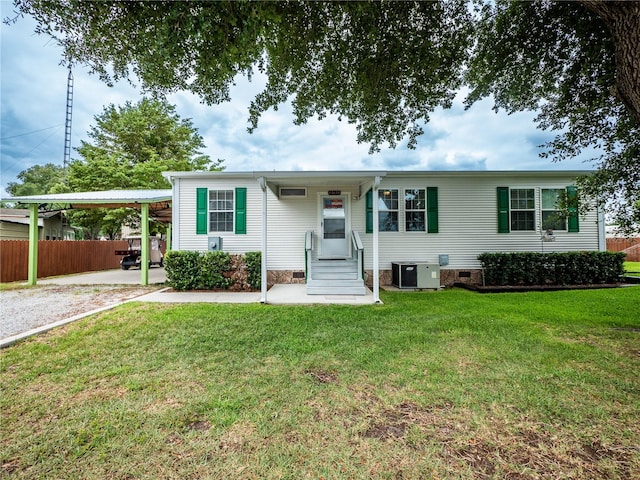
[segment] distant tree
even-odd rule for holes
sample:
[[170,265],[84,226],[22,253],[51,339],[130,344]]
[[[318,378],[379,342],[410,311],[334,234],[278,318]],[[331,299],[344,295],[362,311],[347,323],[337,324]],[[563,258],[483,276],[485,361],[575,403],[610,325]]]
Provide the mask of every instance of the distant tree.
[[[89,141],[81,141],[81,146],[76,149],[81,158],[73,160],[69,165],[67,177],[67,191],[94,191],[116,189],[169,189],[171,184],[162,176],[162,171],[184,171],[221,169],[221,159],[214,162],[200,152],[206,146],[189,119],[180,119],[173,106],[164,101],[145,98],[135,104],[128,102],[122,107],[108,105],[101,114],[95,117],[96,123],[88,133]],[[112,237],[118,234],[123,223],[136,223],[140,220],[137,211],[129,209],[94,209],[87,211],[69,213],[74,223],[84,227],[92,236],[96,236],[97,224],[103,234]]]
[[48,163],[44,165],[35,165],[27,169],[20,172],[17,176],[18,182],[9,182],[7,186],[6,191],[13,196],[26,196],[47,194],[52,193],[64,183],[65,172],[63,166],[59,166],[52,163]]
[[229,100],[231,86],[237,74],[251,75],[256,68],[268,77],[266,88],[252,102],[249,114],[250,130],[256,127],[261,113],[291,99],[296,123],[305,123],[309,118],[337,114],[356,124],[358,141],[369,142],[373,151],[386,142],[393,146],[406,137],[413,148],[425,122],[437,107],[448,108],[461,86],[471,87],[468,103],[493,95],[498,109],[539,111],[538,125],[559,134],[548,146],[547,154],[557,160],[572,157],[592,146],[601,150],[598,175],[583,181],[583,191],[614,203],[618,216],[630,227],[634,222],[634,204],[640,194],[640,2],[591,0],[569,2],[542,0],[527,2],[508,0],[459,0],[424,2],[363,1],[359,2],[288,1],[276,2],[225,1],[211,2],[54,2],[42,0],[13,0],[19,13],[32,15],[38,23],[36,31],[57,38],[68,62],[84,62],[108,84],[135,74],[145,88],[161,94],[188,89],[210,104]]

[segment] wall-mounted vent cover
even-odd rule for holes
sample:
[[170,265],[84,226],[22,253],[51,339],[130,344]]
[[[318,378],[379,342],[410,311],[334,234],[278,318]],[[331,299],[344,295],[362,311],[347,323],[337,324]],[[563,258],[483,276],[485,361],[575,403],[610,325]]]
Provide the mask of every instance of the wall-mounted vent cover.
[[280,197],[307,197],[307,189],[304,187],[280,187]]

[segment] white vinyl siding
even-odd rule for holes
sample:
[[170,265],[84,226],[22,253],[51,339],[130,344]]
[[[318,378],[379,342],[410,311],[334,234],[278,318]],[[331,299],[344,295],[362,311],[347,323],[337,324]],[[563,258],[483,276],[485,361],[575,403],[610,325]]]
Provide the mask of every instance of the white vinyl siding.
[[[438,187],[439,234],[411,232],[406,227],[406,213],[412,211],[403,200],[398,203],[399,232],[379,232],[380,269],[389,271],[392,262],[411,261],[438,262],[438,254],[449,254],[449,269],[479,268],[477,255],[483,252],[498,252],[541,251],[541,215],[536,213],[534,231],[520,231],[509,234],[497,234],[496,215],[497,208],[496,187],[505,186],[514,189],[533,189],[538,213],[543,189],[562,189],[575,183],[569,174],[521,175],[517,172],[502,173],[474,172],[424,172],[405,174],[399,172],[382,177],[380,189],[395,190],[403,194],[408,190]],[[172,227],[179,238],[179,249],[207,251],[207,235],[195,235],[196,189],[229,190],[239,187],[247,188],[247,234],[239,235],[229,232],[215,233],[223,238],[223,249],[230,253],[242,253],[261,250],[262,208],[262,192],[256,180],[241,176],[237,178],[227,175],[222,178],[176,178],[174,205],[179,206],[179,211],[173,213],[178,222]],[[304,240],[306,231],[320,232],[319,210],[319,195],[333,189],[333,185],[307,187],[307,197],[279,198],[267,187],[268,243],[267,265],[269,270],[304,270]],[[580,232],[554,231],[556,241],[543,244],[545,252],[556,251],[599,250],[597,212],[588,212],[580,218]],[[350,197],[351,229],[359,232],[365,248],[365,268],[372,269],[372,234],[366,234],[366,192],[371,185],[355,183],[351,186],[340,186],[342,193]]]
[[[174,200],[174,207],[180,209],[173,214],[178,223],[173,225],[174,235],[177,240],[176,248],[183,250],[208,251],[208,236],[219,236],[223,238],[223,250],[230,253],[245,253],[249,251],[259,251],[261,247],[261,215],[262,193],[256,181],[249,179],[227,179],[221,180],[189,178],[177,179],[173,190],[175,195],[179,196],[178,200]],[[247,188],[247,235],[235,234],[233,230],[217,232],[212,231],[208,234],[196,234],[196,189],[205,188],[209,191],[230,191],[234,192],[237,187]],[[207,224],[209,229],[210,209],[207,215]],[[207,207],[211,207],[209,201]]]
[[[563,185],[570,185],[575,182],[570,176],[546,177],[519,177],[517,172],[513,172],[513,176],[468,173],[462,176],[453,172],[449,175],[424,173],[423,179],[417,175],[403,177],[389,175],[383,178],[380,189],[387,188],[411,189],[438,186],[439,233],[420,235],[413,232],[381,232],[379,236],[379,255],[380,269],[389,271],[392,262],[417,261],[437,263],[439,254],[449,254],[449,265],[443,268],[453,269],[480,268],[477,255],[484,252],[541,252],[541,220],[539,215],[535,215],[535,230],[515,232],[507,235],[497,233],[497,211],[496,186],[505,186],[517,189],[533,189],[536,205],[540,204],[541,188],[563,189]],[[544,243],[544,252],[558,251],[599,250],[597,212],[591,211],[580,217],[580,233],[570,234],[565,231],[553,231],[557,241]],[[371,269],[372,234],[362,235],[365,251],[365,268]],[[353,218],[365,217],[364,195],[362,200],[353,206]],[[401,201],[399,216],[403,219],[406,209]],[[356,208],[362,212],[357,214]]]

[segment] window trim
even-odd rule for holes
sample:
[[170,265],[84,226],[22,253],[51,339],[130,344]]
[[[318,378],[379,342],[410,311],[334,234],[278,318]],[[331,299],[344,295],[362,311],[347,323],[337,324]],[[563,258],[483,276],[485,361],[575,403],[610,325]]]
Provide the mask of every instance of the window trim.
[[[235,233],[236,201],[236,193],[233,188],[229,189],[208,189],[207,220],[208,233]],[[211,208],[211,192],[230,192],[232,196],[231,199],[231,209],[222,209],[216,210]],[[211,213],[231,213],[231,230],[214,230],[212,227]],[[217,199],[213,200],[218,202],[222,200]],[[227,202],[226,198],[222,201]]]
[[[383,198],[383,194],[387,191],[392,192],[396,191],[396,197],[397,207],[394,209],[390,208],[382,209],[378,208],[378,229],[379,233],[401,233],[400,226],[400,193],[401,189],[397,187],[393,188],[378,188],[378,201]],[[380,228],[382,224],[380,220],[380,215],[384,213],[393,213],[396,212],[396,220],[395,224],[396,228],[395,230],[383,230]],[[393,201],[393,197],[391,200]]]
[[[520,186],[500,186],[496,187],[497,225],[497,233],[512,233],[521,234],[534,233],[543,230],[542,213],[551,210],[542,208],[542,190],[557,190],[566,192],[567,212],[565,216],[566,226],[565,230],[559,229],[555,229],[559,232],[568,233],[580,233],[579,220],[580,211],[579,206],[579,197],[576,185],[562,186],[550,184],[548,185]],[[534,230],[513,230],[511,227],[511,190],[530,190],[534,190]],[[514,209],[517,211],[530,211],[530,209]]]
[[543,231],[550,227],[545,228],[545,224],[544,215],[545,212],[559,212],[561,217],[564,224],[564,228],[552,228],[553,231],[560,231],[564,232],[568,231],[568,220],[566,216],[562,214],[561,210],[556,208],[552,209],[548,208],[544,208],[544,196],[543,192],[551,190],[559,192],[553,207],[557,207],[557,203],[560,198],[560,192],[566,192],[566,187],[540,187],[540,226]]
[[[404,219],[404,233],[414,234],[417,233],[426,233],[428,230],[427,200],[427,191],[426,187],[420,187],[416,188],[411,187],[403,189],[404,207],[403,215]],[[423,193],[422,200],[424,204],[424,208],[407,208],[407,200],[406,196],[408,191],[420,191]],[[419,230],[411,230],[407,229],[407,224],[408,220],[407,215],[410,213],[422,213],[423,217],[423,229]]]
[[[538,209],[536,199],[536,187],[524,187],[520,186],[518,187],[509,187],[509,229],[511,233],[516,232],[537,232],[537,225],[536,216]],[[532,191],[533,208],[514,208],[512,194],[515,191],[523,191]],[[532,214],[533,228],[529,229],[513,229],[514,224],[513,215],[516,212],[531,212]],[[524,200],[529,201],[529,197]],[[516,201],[520,200],[519,197]]]

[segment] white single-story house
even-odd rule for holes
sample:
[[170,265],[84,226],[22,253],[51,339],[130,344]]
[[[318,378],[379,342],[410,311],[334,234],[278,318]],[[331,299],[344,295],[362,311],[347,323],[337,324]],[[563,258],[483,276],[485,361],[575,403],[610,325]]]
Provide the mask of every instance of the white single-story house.
[[[218,249],[231,253],[262,252],[263,298],[265,302],[268,286],[278,283],[306,283],[309,294],[364,294],[366,285],[371,287],[377,301],[380,285],[400,284],[407,279],[411,287],[451,285],[455,282],[478,283],[482,282],[479,253],[490,252],[606,250],[603,212],[592,210],[581,213],[577,205],[575,177],[586,172],[566,171],[300,171],[223,172],[168,172],[164,175],[172,183],[173,217],[173,249],[203,251]],[[558,204],[562,197],[568,205],[569,215],[561,215]]]

